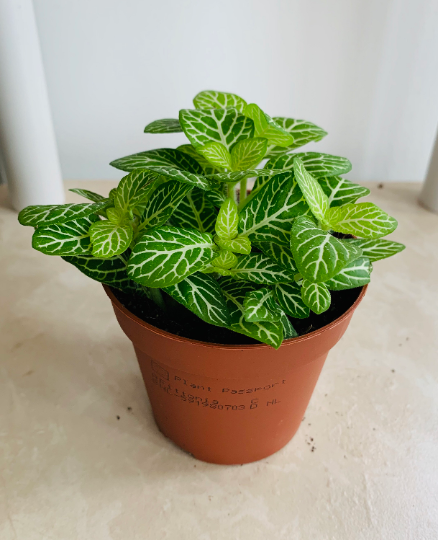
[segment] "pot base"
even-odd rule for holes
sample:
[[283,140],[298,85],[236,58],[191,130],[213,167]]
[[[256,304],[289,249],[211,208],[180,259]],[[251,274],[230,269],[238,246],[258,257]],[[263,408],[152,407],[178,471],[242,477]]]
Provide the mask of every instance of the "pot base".
[[136,353],[151,403],[156,423],[163,434],[184,450],[196,458],[210,463],[234,465],[258,461],[277,452],[289,442],[298,430],[327,355],[274,379],[264,376],[247,379],[213,379],[183,372],[162,364],[136,348]]

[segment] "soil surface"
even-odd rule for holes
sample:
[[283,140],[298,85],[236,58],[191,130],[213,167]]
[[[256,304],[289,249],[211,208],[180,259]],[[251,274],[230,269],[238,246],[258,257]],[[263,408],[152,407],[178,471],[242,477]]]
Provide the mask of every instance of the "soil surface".
[[[168,313],[164,313],[150,300],[144,296],[129,295],[117,289],[112,289],[113,294],[129,311],[144,321],[158,328],[179,336],[210,343],[235,345],[254,344],[261,344],[253,339],[229,330],[211,325],[203,321],[163,292],[164,300],[171,308]],[[296,331],[302,335],[321,328],[337,319],[350,308],[358,297],[362,289],[362,287],[340,291],[331,291],[331,306],[327,311],[319,315],[310,312],[310,317],[303,319],[289,318]]]

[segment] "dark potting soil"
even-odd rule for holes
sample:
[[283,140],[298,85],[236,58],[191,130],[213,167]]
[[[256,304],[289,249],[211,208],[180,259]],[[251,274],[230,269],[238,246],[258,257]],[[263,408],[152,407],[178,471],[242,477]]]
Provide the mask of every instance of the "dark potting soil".
[[[239,345],[250,344],[260,344],[260,342],[248,337],[226,329],[208,324],[200,319],[190,311],[174,301],[170,296],[163,292],[165,302],[171,306],[170,313],[163,313],[153,302],[143,295],[139,296],[130,295],[116,289],[111,289],[116,298],[132,313],[144,321],[156,327],[172,334],[200,341],[219,344]],[[303,335],[327,325],[335,320],[351,307],[360,294],[362,287],[340,291],[331,291],[331,305],[328,311],[318,315],[311,312],[309,318],[303,319],[289,318],[293,326],[299,335]]]

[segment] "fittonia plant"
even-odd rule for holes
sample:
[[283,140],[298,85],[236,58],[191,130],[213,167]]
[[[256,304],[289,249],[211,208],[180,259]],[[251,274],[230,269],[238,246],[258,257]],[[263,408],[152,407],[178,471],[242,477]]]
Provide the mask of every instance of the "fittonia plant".
[[[59,255],[91,278],[134,295],[146,295],[164,310],[170,310],[168,295],[208,323],[227,328],[278,348],[283,340],[297,336],[293,326],[293,318],[308,318],[310,310],[319,315],[330,307],[331,292],[363,286],[369,282],[373,262],[400,252],[405,246],[382,238],[395,230],[398,222],[371,202],[355,202],[370,191],[339,176],[350,171],[351,165],[346,158],[313,152],[293,152],[306,143],[322,139],[327,133],[311,122],[280,117],[271,118],[255,104],[249,104],[237,95],[205,90],[194,98],[195,109],[181,109],[178,118],[154,121],[145,128],[146,133],[184,133],[190,142],[175,149],[168,148],[146,151],[115,160],[110,165],[128,173],[106,198],[87,190],[72,189],[92,203],[26,207],[19,215],[19,223],[35,227],[32,243],[34,248],[48,255]],[[252,191],[247,195],[247,178],[256,178]],[[258,166],[267,159],[264,168]]]

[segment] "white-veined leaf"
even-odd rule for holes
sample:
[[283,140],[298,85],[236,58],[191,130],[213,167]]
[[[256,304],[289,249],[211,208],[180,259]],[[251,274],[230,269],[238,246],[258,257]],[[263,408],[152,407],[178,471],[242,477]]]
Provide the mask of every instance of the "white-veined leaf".
[[276,322],[280,321],[282,315],[281,310],[275,300],[272,289],[267,288],[263,288],[261,289],[252,291],[247,293],[243,302],[245,320],[249,322],[262,322],[260,321]]
[[93,223],[89,230],[90,238],[93,248],[92,252],[93,256],[100,258],[111,258],[124,252],[130,245],[133,235],[133,229],[128,221],[117,224],[109,220],[104,220]]
[[309,308],[303,301],[301,294],[301,287],[296,282],[292,283],[276,284],[274,288],[276,299],[281,308],[289,315],[294,318],[303,319],[309,317]]
[[172,167],[164,166],[159,167],[155,166],[147,166],[148,170],[152,171],[169,179],[188,184],[195,186],[201,189],[206,190],[213,188],[211,184],[204,176],[177,169]]
[[348,239],[343,241],[349,243],[361,248],[363,256],[367,257],[372,262],[392,256],[404,250],[406,246],[400,243],[383,239],[368,240],[364,239]]
[[218,189],[214,189],[204,192],[206,198],[214,207],[219,208],[221,207],[226,198],[225,194],[220,190]]
[[282,325],[283,329],[283,335],[285,340],[291,338],[296,337],[299,335],[298,333],[293,326],[291,322],[285,313],[282,310],[280,321]]
[[159,134],[168,133],[177,133],[183,131],[181,127],[178,119],[162,119],[151,122],[147,125],[144,130],[145,133]]
[[359,198],[369,195],[370,191],[369,189],[359,185],[339,176],[331,176],[329,177],[323,177],[318,179],[318,181],[328,198],[330,207],[340,206],[347,203],[354,203]]
[[136,169],[121,179],[116,189],[114,196],[114,204],[116,208],[120,210],[122,214],[126,214],[135,207],[142,203],[151,191],[158,176],[157,174],[148,170]]
[[320,221],[324,221],[324,217],[329,207],[329,201],[327,196],[317,181],[306,169],[303,162],[299,158],[295,158],[294,163],[294,171],[296,180],[312,213]]
[[71,221],[75,221],[100,212],[108,207],[110,203],[106,198],[105,200],[91,204],[87,203],[56,205],[48,205],[28,206],[21,211],[18,216],[19,223],[22,225],[38,227],[54,224],[62,224]]
[[63,256],[62,258],[73,265],[88,277],[99,282],[104,283],[116,288],[123,290],[129,290],[136,291],[140,287],[128,277],[125,259],[120,255],[110,259],[101,259],[90,256]]
[[257,166],[262,160],[266,152],[268,141],[263,138],[249,138],[251,139],[246,139],[239,142],[231,149],[231,167],[233,171],[245,171]]
[[97,193],[85,189],[77,188],[73,188],[75,189],[70,189],[68,190],[79,195],[85,198],[94,202],[100,202],[106,200],[107,200],[107,198]]
[[250,253],[252,254],[240,256],[235,267],[231,269],[234,277],[239,280],[250,281],[259,284],[272,284],[289,282],[294,280],[294,275],[293,273],[278,265],[269,258],[261,253]]
[[283,325],[279,322],[249,322],[245,320],[244,311],[244,302],[246,294],[257,289],[253,285],[236,281],[232,278],[226,277],[220,280],[220,286],[226,299],[230,314],[232,324],[229,327],[230,330],[240,333],[267,344],[275,348],[279,348],[283,340]]
[[199,162],[186,153],[172,148],[164,148],[145,151],[114,160],[110,165],[120,170],[130,172],[136,169],[146,169],[150,166],[164,167],[170,167],[198,174],[202,174],[203,170]]
[[270,158],[279,156],[305,145],[310,142],[317,142],[327,135],[327,132],[321,128],[310,122],[302,120],[280,117],[273,117],[274,122],[275,122],[292,136],[294,140],[292,144],[287,147],[282,147],[269,144],[266,157]]
[[201,269],[214,258],[216,248],[212,241],[211,235],[194,230],[163,226],[146,232],[142,235],[133,250],[128,265],[128,275],[135,281],[146,286],[156,288],[167,287],[178,283],[191,274]]
[[215,230],[215,224],[217,216],[217,212],[214,206],[210,201],[208,195],[212,192],[205,192],[197,188],[193,188],[181,201],[173,213],[170,219],[172,225],[184,228],[192,228],[204,232],[214,234]]
[[279,265],[285,268],[291,272],[297,272],[296,264],[295,264],[291,250],[288,247],[271,242],[261,242],[256,245],[266,256],[270,258]]
[[[301,159],[307,171],[316,178],[338,175],[349,172],[352,166],[349,160],[342,157],[314,152],[302,152],[298,153],[287,154],[270,159],[265,165],[264,170],[292,170],[294,161],[297,158]],[[256,191],[262,187],[269,179],[269,176],[260,175],[255,182],[253,190]]]
[[296,216],[308,213],[310,210],[293,176],[293,172],[286,172],[276,176],[258,191],[257,193],[243,209],[239,219],[239,231],[255,243],[264,242],[272,242],[283,245],[289,246],[292,220]]
[[91,215],[88,217],[74,220],[66,223],[43,226],[37,228],[32,237],[32,247],[37,250],[47,255],[85,255],[91,253],[91,247],[89,233],[89,229],[93,222],[99,219],[97,216]]
[[326,219],[334,231],[346,234],[350,234],[369,239],[376,239],[387,235],[394,231],[398,225],[397,220],[389,215],[373,203],[358,203],[356,204],[348,203],[342,206],[330,208],[326,215]]
[[148,200],[142,216],[138,230],[148,229],[160,226],[167,222],[182,201],[192,189],[190,185],[171,180],[160,185],[153,191]]
[[331,297],[330,292],[325,283],[316,283],[305,280],[303,280],[301,291],[303,301],[313,312],[319,315],[329,309],[331,302]]
[[221,248],[225,250],[228,250],[234,253],[243,254],[247,254],[251,253],[251,242],[247,237],[243,236],[239,236],[233,239],[225,239],[215,235],[214,239],[215,243]]
[[203,91],[197,94],[193,100],[194,105],[196,109],[225,109],[232,108],[236,109],[240,112],[242,112],[246,105],[246,101],[242,98],[235,94],[210,90],[206,91]]
[[216,167],[227,169],[231,169],[231,156],[226,147],[222,144],[218,142],[209,142],[204,145],[197,148],[197,152],[202,156],[212,165]]
[[305,216],[300,216],[294,220],[294,222],[291,233],[291,249],[296,266],[303,277],[310,281],[317,282],[322,282],[327,281],[342,270],[349,263],[361,256],[361,250],[355,246],[341,241],[336,238],[326,231],[319,229],[311,219]]
[[231,323],[230,313],[224,296],[218,283],[213,277],[197,272],[178,283],[169,287],[162,289],[173,298],[206,322],[217,326],[228,327]]
[[186,144],[178,147],[177,150],[187,154],[198,162],[202,168],[203,174],[208,175],[215,174],[221,171],[216,168],[203,157],[205,156],[200,155],[196,150],[191,144]]
[[255,137],[261,137],[266,139],[273,144],[277,146],[286,147],[292,144],[294,140],[292,136],[265,113],[255,104],[248,104],[245,108],[243,112],[244,115],[253,120],[255,129]]
[[238,233],[238,225],[239,217],[236,202],[230,198],[227,198],[222,205],[219,211],[215,226],[216,233],[221,239],[230,240],[236,237]]
[[283,172],[282,170],[273,170],[267,171],[264,169],[251,169],[253,170],[238,171],[222,172],[211,174],[206,175],[207,178],[213,180],[217,182],[226,182],[235,183],[245,178],[257,177],[261,175],[268,179],[275,175],[279,174]]
[[370,282],[371,274],[373,267],[368,257],[360,257],[349,264],[345,267],[336,275],[325,283],[329,290],[333,290],[335,291],[349,289],[363,286]]
[[226,250],[221,250],[217,256],[210,263],[213,267],[225,269],[229,269],[235,267],[238,261],[237,256],[230,251]]
[[185,134],[195,148],[203,146],[209,142],[218,142],[222,144],[230,151],[233,145],[243,139],[251,138],[255,129],[252,120],[242,115],[235,109],[210,109],[196,110],[184,109],[180,111],[179,119]]

